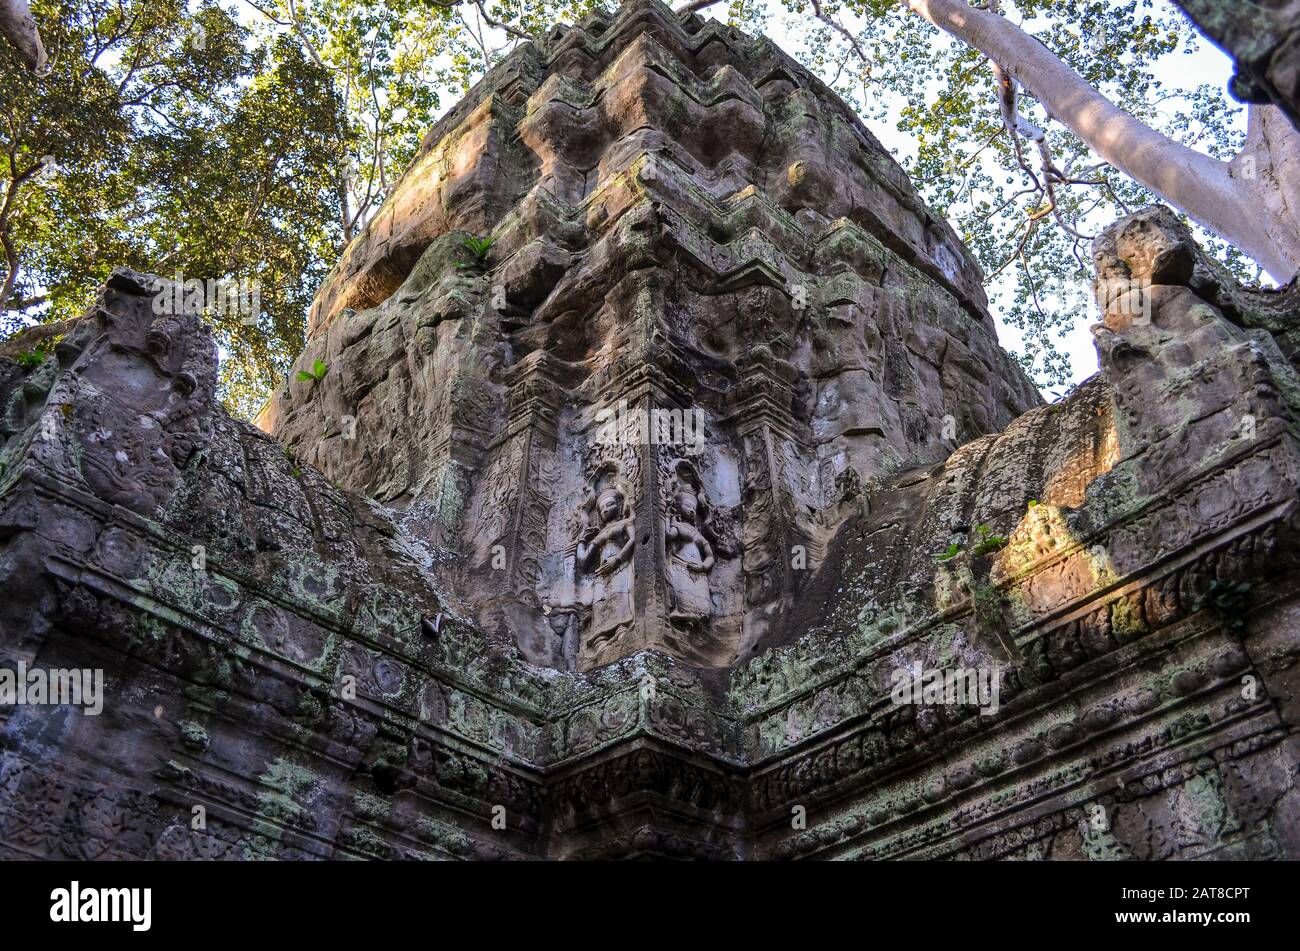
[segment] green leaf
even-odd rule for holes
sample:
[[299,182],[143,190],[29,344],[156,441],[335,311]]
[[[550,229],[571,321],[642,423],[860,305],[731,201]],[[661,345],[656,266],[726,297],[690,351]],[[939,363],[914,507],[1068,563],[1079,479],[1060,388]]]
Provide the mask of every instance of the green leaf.
[[468,236],[462,239],[462,243],[475,257],[478,264],[484,263],[495,239],[490,236],[482,238],[474,236]]
[[1008,539],[1003,536],[995,534],[989,525],[979,524],[975,528],[979,540],[972,550],[974,555],[986,555],[997,551],[1006,546]]

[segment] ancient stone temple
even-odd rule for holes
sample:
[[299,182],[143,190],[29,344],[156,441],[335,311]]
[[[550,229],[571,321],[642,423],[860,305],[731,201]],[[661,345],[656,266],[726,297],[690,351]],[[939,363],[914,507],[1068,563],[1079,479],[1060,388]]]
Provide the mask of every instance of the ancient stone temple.
[[1049,407],[997,342],[975,262],[846,105],[771,42],[642,0],[517,49],[429,132],[412,166],[318,292],[298,368],[326,368],[282,384],[254,426],[230,418],[216,399],[216,348],[200,317],[158,308],[165,281],[118,270],[92,310],[39,367],[0,360],[3,436],[0,477],[0,668],[104,671],[102,710],[14,702],[0,707],[0,856],[16,858],[1076,858],[1300,857],[1297,542],[1300,296],[1242,289],[1160,208],[1120,221],[1097,243],[1102,373]]

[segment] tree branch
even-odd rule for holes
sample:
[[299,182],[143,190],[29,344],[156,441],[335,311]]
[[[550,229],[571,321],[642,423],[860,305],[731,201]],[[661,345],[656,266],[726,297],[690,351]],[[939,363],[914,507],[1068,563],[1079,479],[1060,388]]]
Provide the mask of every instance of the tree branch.
[[693,0],[674,9],[674,14],[681,15],[698,12],[723,1],[721,0]]
[[1291,259],[1261,221],[1253,192],[1232,176],[1228,164],[1184,146],[1116,106],[1032,36],[993,11],[970,6],[965,0],[900,0],[910,10],[1003,65],[1010,77],[1034,96],[1052,116],[1066,125],[1104,160],[1264,264],[1270,272],[1284,280],[1295,273],[1300,261]]
[[474,0],[480,16],[486,24],[502,30],[512,37],[526,41],[530,41],[534,38],[530,35],[506,24],[495,20],[486,13],[484,0]]
[[22,328],[6,339],[0,342],[0,357],[14,357],[21,353],[29,351],[42,342],[53,337],[64,335],[72,330],[81,318],[76,317],[63,320],[37,324]]
[[48,75],[47,65],[48,59],[36,22],[25,0],[0,0],[0,34],[7,38],[29,69],[38,76]]

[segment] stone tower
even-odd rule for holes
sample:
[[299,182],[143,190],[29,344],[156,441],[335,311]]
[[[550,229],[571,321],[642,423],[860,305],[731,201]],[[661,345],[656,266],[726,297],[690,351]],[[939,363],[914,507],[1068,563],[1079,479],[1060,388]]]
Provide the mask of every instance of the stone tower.
[[[256,427],[230,417],[217,399],[217,347],[199,315],[158,312],[167,281],[119,269],[53,355],[0,366],[0,858],[683,858],[728,859],[1300,857],[1300,446],[1300,290],[1244,290],[1161,208],[1124,218],[1096,242],[1101,374],[1047,407],[995,342],[974,262],[846,107],[770,42],[636,0],[516,50],[429,133],[418,158],[318,294],[300,367],[326,364],[323,377],[282,386]],[[102,671],[101,703],[30,704],[13,696],[13,671]]]
[[[264,419],[275,438],[337,483],[398,510],[407,533],[455,561],[454,586],[463,608],[539,664],[586,671],[650,647],[698,666],[722,666],[750,653],[797,596],[864,484],[946,455],[961,442],[999,429],[1039,400],[1022,373],[997,345],[976,266],[946,224],[925,208],[904,174],[844,103],[773,44],[646,0],[524,46],[502,63],[426,136],[419,155],[322,288],[312,312],[305,365],[319,359],[332,368],[322,383],[292,383],[278,392]],[[481,259],[465,246],[475,236],[493,242]]]

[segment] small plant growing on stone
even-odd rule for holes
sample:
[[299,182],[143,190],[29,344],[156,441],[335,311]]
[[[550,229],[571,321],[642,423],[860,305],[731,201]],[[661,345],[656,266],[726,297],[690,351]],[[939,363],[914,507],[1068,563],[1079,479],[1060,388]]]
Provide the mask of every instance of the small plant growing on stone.
[[979,538],[973,549],[974,555],[986,555],[1001,550],[1008,542],[1006,537],[995,534],[988,525],[976,525],[976,532]]
[[328,370],[328,365],[318,359],[314,361],[310,370],[302,370],[297,373],[296,379],[300,381],[306,381],[319,382],[325,375]]
[[961,552],[961,546],[956,542],[952,542],[946,550],[934,559],[938,562],[944,562],[949,561],[956,557]]
[[44,361],[46,355],[34,350],[17,354],[14,360],[21,366],[25,368],[30,369],[40,366]]
[[[989,526],[981,524],[974,527],[978,537],[974,546],[971,550],[974,555],[985,555],[993,553],[1006,546],[1008,539],[1003,536],[995,534]],[[961,543],[953,541],[941,554],[934,557],[937,562],[947,562],[957,557],[962,551]]]
[[1006,635],[1010,632],[1002,607],[1005,601],[1001,591],[995,586],[989,585],[976,589],[972,594],[973,615],[980,628],[996,636],[1004,647],[1008,647]]
[[475,257],[475,265],[482,266],[486,263],[487,257],[495,239],[490,236],[481,238],[471,235],[462,239],[462,243]]

